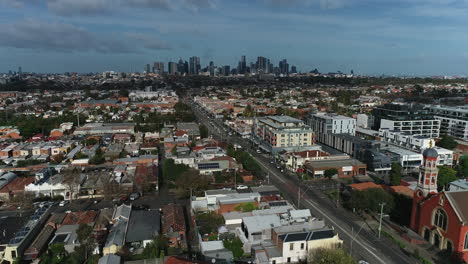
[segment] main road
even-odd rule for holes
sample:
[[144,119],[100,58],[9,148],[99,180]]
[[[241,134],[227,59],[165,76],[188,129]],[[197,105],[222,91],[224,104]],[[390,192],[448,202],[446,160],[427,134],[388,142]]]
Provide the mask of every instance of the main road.
[[383,237],[379,240],[375,233],[366,228],[364,222],[353,214],[342,208],[339,208],[320,192],[302,184],[297,178],[282,172],[270,163],[270,159],[264,155],[257,153],[249,141],[238,136],[230,134],[219,120],[209,118],[209,115],[190,99],[184,99],[191,106],[199,122],[207,127],[212,137],[230,143],[237,143],[246,151],[252,155],[268,174],[268,180],[277,187],[290,202],[296,204],[300,195],[300,207],[310,209],[312,214],[317,217],[325,220],[326,223],[334,228],[345,242],[346,247],[354,257],[360,260],[362,259],[372,264],[383,263],[381,264],[393,263],[397,264],[412,263],[419,263],[418,261],[406,255],[388,239]]

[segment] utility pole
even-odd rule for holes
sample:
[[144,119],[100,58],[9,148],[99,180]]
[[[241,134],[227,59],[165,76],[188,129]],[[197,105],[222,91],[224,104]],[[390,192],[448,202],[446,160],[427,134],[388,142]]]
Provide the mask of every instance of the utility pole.
[[378,233],[378,237],[380,240],[381,235],[382,223],[383,213],[383,209],[385,205],[385,202],[379,203],[380,207],[381,205],[381,210],[379,224]]
[[297,206],[299,210],[300,207],[300,201],[301,189],[299,185],[298,190],[298,199]]

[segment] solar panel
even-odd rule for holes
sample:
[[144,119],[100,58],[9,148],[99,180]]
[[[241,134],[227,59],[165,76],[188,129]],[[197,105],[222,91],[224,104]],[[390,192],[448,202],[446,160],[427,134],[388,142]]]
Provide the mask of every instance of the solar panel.
[[268,204],[272,207],[281,206],[286,206],[287,204],[287,202],[283,201],[279,201],[281,202],[271,202]]

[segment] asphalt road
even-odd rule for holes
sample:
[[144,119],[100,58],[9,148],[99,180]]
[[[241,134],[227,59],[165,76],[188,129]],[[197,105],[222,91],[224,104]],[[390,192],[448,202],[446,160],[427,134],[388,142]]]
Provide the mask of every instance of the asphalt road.
[[265,155],[257,153],[249,141],[235,135],[230,135],[221,121],[211,118],[192,101],[186,101],[192,108],[197,117],[199,122],[207,126],[211,136],[216,139],[220,139],[229,143],[237,143],[252,155],[256,159],[269,175],[268,180],[278,188],[289,201],[297,205],[299,193],[301,197],[300,202],[300,207],[310,209],[312,214],[317,217],[325,220],[328,225],[333,226],[338,233],[341,239],[345,240],[345,247],[357,260],[364,260],[372,264],[376,263],[380,263],[384,264],[391,263],[401,264],[406,263],[419,263],[418,261],[406,255],[388,239],[383,237],[379,240],[374,233],[361,227],[365,223],[351,213],[342,208],[339,208],[319,191],[303,186],[297,178],[283,173],[275,167]]

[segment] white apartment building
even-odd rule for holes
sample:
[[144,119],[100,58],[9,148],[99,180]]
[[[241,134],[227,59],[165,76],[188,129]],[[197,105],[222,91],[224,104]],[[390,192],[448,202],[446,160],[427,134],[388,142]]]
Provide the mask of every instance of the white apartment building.
[[404,133],[415,135],[426,136],[432,138],[438,138],[441,124],[440,120],[401,120],[403,121],[397,120],[381,119],[380,129],[396,130],[400,131]]
[[323,142],[325,134],[346,134],[355,135],[356,127],[356,119],[349,117],[344,116],[330,113],[316,113],[310,115],[308,119],[308,124],[312,129],[315,133],[318,141]]
[[457,107],[443,106],[437,105],[435,106],[429,106],[429,111],[433,114],[435,119],[441,121],[440,129],[442,134],[446,134],[451,136],[465,140],[468,140],[468,106]]

